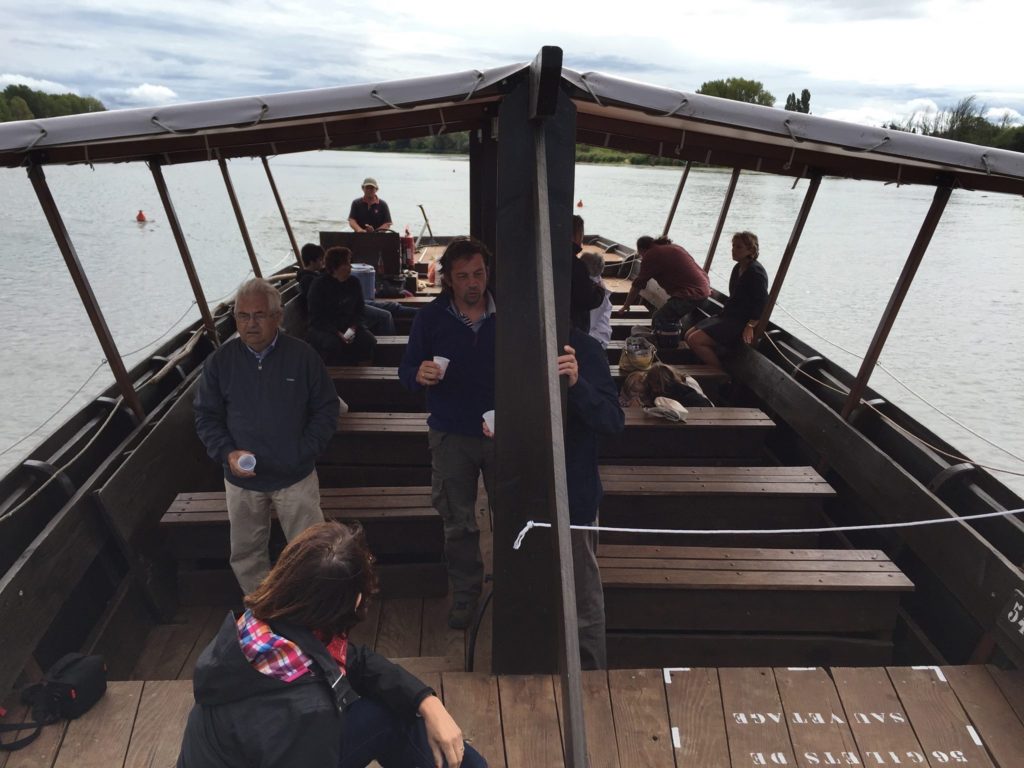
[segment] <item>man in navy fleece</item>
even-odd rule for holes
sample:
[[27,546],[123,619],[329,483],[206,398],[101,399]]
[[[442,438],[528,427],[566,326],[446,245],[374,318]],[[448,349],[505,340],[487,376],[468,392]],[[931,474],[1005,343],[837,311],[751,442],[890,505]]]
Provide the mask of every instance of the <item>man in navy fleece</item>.
[[[416,315],[399,372],[400,380],[409,391],[426,390],[430,449],[432,457],[432,502],[444,521],[446,559],[453,592],[453,605],[447,621],[452,628],[466,628],[475,613],[482,587],[483,569],[475,511],[478,479],[482,471],[488,495],[494,491],[494,445],[481,432],[482,413],[495,408],[495,303],[487,288],[490,253],[484,244],[472,238],[458,238],[448,245],[440,261],[444,292]],[[435,360],[436,356],[449,360],[445,368]]]

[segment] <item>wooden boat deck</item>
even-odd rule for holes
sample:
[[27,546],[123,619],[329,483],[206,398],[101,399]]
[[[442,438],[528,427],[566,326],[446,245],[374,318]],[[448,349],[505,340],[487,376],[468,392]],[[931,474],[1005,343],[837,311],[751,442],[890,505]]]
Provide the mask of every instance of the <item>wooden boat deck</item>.
[[[722,668],[609,670],[582,674],[588,750],[592,768],[737,768],[741,766],[845,766],[958,765],[1019,768],[1024,750],[1024,673],[979,666],[909,668]],[[186,719],[193,700],[189,679],[112,681],[104,698],[80,720],[51,726],[25,751],[0,756],[0,767],[136,768],[174,765]],[[527,768],[563,766],[559,680],[550,676],[501,676],[445,671],[420,674],[439,693],[467,736],[493,767]]]

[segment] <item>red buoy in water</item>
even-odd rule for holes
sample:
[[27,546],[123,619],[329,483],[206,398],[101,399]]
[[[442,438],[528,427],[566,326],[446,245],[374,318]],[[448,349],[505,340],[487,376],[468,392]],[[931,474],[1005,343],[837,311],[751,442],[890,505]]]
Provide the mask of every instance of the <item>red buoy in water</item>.
[[581,208],[585,206],[584,205],[582,199],[579,199],[576,205],[577,208]]
[[146,222],[147,220],[146,216],[143,211],[144,210],[139,210],[136,217],[136,222]]

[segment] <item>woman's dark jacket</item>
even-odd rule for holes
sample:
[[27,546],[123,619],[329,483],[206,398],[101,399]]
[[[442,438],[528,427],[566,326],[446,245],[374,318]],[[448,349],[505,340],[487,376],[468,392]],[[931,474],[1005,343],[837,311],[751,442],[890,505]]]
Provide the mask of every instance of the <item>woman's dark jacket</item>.
[[200,655],[194,676],[195,705],[189,715],[177,764],[178,768],[337,768],[347,708],[362,695],[380,702],[399,715],[413,719],[422,700],[433,693],[432,689],[398,666],[362,646],[348,644],[347,675],[339,679],[338,665],[311,632],[282,622],[271,622],[274,632],[294,641],[314,662],[310,672],[289,683],[266,675],[253,668],[240,649],[235,617],[229,611],[217,635]]
[[351,276],[344,281],[339,281],[330,275],[324,274],[314,280],[310,286],[306,297],[309,328],[329,334],[344,333],[349,327],[364,324],[364,300],[361,285],[358,279]]
[[748,321],[759,319],[768,298],[768,277],[765,268],[757,261],[752,261],[744,272],[740,275],[740,264],[735,265],[730,275],[729,288],[729,295],[720,316]]
[[587,525],[594,522],[603,493],[598,468],[599,441],[602,435],[612,435],[624,431],[625,417],[618,401],[618,390],[611,375],[606,352],[596,340],[576,328],[571,328],[568,342],[575,350],[579,372],[577,384],[568,389],[565,437],[565,455],[570,514],[570,523],[578,525]]

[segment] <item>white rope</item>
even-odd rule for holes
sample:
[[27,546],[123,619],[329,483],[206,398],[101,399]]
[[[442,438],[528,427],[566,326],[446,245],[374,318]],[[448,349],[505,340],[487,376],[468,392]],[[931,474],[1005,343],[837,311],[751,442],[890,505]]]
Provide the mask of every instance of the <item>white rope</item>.
[[[930,443],[904,427],[888,416],[872,403],[861,398],[860,403],[870,408],[880,417],[898,431],[922,445],[943,456],[962,463],[969,463],[976,467],[1015,476],[1024,477],[1024,472],[983,464],[961,455],[948,452]],[[803,368],[798,367],[798,363],[789,357],[768,333],[763,336],[775,347],[781,357],[794,368],[794,373],[798,373],[822,386],[843,396],[848,396],[849,393],[817,378]]]
[[34,435],[68,406],[71,402],[85,387],[92,378],[107,364],[107,360],[103,359],[76,390],[67,399],[62,405],[58,408],[45,420],[29,433],[10,445],[0,453],[0,457],[5,455],[19,445]]
[[[1010,516],[1024,513],[1024,508],[971,515],[903,522],[853,525],[811,528],[755,529],[669,529],[571,525],[569,529],[613,533],[626,533],[668,535],[699,535],[706,536],[729,535],[769,535],[812,534],[906,528]],[[530,520],[526,523],[517,536],[513,544],[513,550],[519,550],[526,535],[532,528],[551,528],[551,523]]]
[[[1016,460],[1024,463],[1024,458],[981,434],[932,403],[908,385],[878,360],[875,365],[897,384],[937,413],[984,442]],[[863,360],[863,356],[823,336],[804,323],[778,302],[775,307],[781,310],[796,323],[815,336],[831,346],[842,351],[859,360]],[[725,279],[718,275],[713,269],[713,274],[720,279]]]
[[63,465],[56,468],[55,472],[42,483],[31,495],[14,507],[1,514],[0,519],[13,515],[26,506],[82,456],[88,451],[121,408],[123,401],[123,396],[119,396],[112,406],[110,413],[83,448]]

